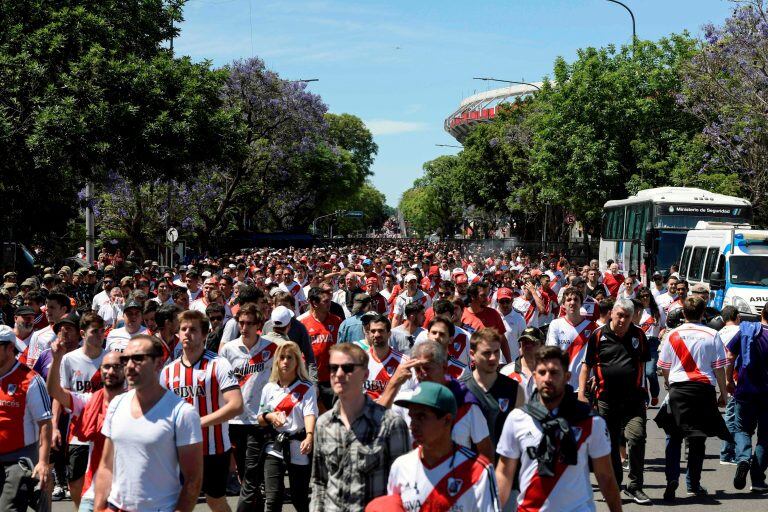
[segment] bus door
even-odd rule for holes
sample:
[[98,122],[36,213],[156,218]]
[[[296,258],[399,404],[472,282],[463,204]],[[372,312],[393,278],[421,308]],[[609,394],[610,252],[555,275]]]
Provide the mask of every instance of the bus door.
[[629,253],[629,270],[634,271],[640,280],[640,282],[645,282],[641,274],[642,254],[642,242],[639,240],[633,240],[631,243]]

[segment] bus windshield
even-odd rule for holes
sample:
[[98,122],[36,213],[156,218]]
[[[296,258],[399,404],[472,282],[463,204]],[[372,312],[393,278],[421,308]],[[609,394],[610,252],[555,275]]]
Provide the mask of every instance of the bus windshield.
[[659,231],[658,244],[658,251],[656,255],[656,260],[654,270],[664,273],[669,269],[672,264],[677,264],[684,245],[687,232],[683,231],[670,231],[665,230]]
[[768,286],[768,257],[747,255],[748,256],[731,256],[729,260],[730,268],[730,279],[732,284],[738,285],[761,286],[763,287]]

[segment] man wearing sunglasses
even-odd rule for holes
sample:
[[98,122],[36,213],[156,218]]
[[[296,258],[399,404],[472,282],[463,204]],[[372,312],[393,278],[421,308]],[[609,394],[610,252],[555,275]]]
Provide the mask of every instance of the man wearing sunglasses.
[[133,510],[190,511],[194,508],[201,489],[203,473],[203,456],[201,420],[193,406],[160,385],[159,374],[162,367],[162,343],[156,337],[143,334],[131,339],[119,359],[125,369],[125,375],[131,390],[113,399],[109,405],[101,432],[106,438],[101,459],[96,476],[94,510]]
[[[67,354],[64,343],[57,341],[52,344],[51,350],[53,358],[47,381],[47,389],[50,396],[64,406],[73,416],[70,426],[73,436],[82,442],[93,445],[89,453],[86,449],[86,468],[81,485],[80,510],[93,511],[94,487],[93,483],[104,445],[105,438],[101,433],[107,405],[117,396],[125,392],[124,366],[120,361],[120,352],[106,352],[100,361],[99,370],[99,379],[104,387],[75,390],[64,389],[61,384],[61,367],[66,355],[71,356],[73,352]],[[96,322],[92,320],[87,325],[86,330],[90,331]],[[103,323],[101,329],[103,338]]]
[[334,344],[330,349],[329,367],[332,390],[338,398],[332,409],[321,415],[317,422],[315,447],[312,465],[312,499],[310,505],[312,511],[339,512],[343,511],[362,512],[369,501],[386,493],[389,470],[395,459],[409,451],[409,438],[407,426],[400,417],[376,403],[363,391],[363,385],[368,376],[368,354],[360,347],[351,343]]

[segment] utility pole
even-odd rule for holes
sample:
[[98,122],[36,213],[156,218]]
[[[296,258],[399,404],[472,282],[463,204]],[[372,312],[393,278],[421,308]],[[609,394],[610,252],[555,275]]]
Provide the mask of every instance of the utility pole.
[[93,203],[93,186],[90,181],[86,183],[85,191],[86,197],[85,219],[86,225],[86,261],[90,266],[94,261],[95,220],[94,218]]

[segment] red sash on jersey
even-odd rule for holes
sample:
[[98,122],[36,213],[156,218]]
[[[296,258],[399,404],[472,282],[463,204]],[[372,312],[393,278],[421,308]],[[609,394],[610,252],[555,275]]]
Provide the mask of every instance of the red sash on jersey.
[[453,339],[448,348],[448,354],[453,357],[459,359],[463,353],[467,342],[467,336],[463,333],[458,333]]
[[524,314],[524,317],[527,325],[530,322],[536,310],[536,305],[534,301],[529,301],[529,307]]
[[568,348],[567,352],[569,357],[569,361],[573,361],[575,356],[587,343],[589,337],[596,328],[593,322],[588,322],[581,330],[574,339]]
[[19,364],[10,374],[5,376],[0,383],[0,401],[3,405],[0,409],[0,454],[10,453],[19,450],[25,446],[24,430],[23,426],[27,400],[27,394],[30,383],[37,374],[25,365]]
[[434,487],[421,506],[420,512],[444,512],[451,509],[456,502],[468,491],[487,469],[487,460],[480,454],[475,458],[469,458],[448,472]]
[[[256,366],[265,362],[265,353],[269,353],[269,360],[271,361],[278,346],[274,343],[270,343],[257,354],[248,360],[248,367]],[[239,383],[242,387],[246,381],[252,377],[256,372],[243,372],[246,373],[239,378]]]
[[640,328],[644,331],[642,332],[648,333],[651,328],[655,325],[656,321],[654,317],[650,316],[647,320],[640,325]]
[[684,341],[677,332],[673,332],[669,338],[669,342],[672,348],[679,359],[683,368],[687,375],[690,381],[699,382],[710,384],[708,377],[701,372],[697,365]]
[[84,481],[82,489],[83,494],[91,485],[93,478],[100,462],[105,440],[105,438],[101,431],[107,408],[105,393],[103,388],[92,394],[90,399],[79,416],[74,419],[72,423],[72,435],[83,441],[87,441],[92,442],[92,450],[89,456],[87,470],[84,476]]
[[299,382],[293,389],[288,391],[288,392],[281,402],[275,407],[275,411],[280,411],[284,412],[286,416],[289,416],[296,405],[302,401],[306,393],[310,388],[310,386],[303,382]]
[[[541,477],[536,470],[525,492],[525,498],[518,508],[518,512],[538,512],[569,465],[558,459],[555,464],[554,473],[553,477]],[[577,441],[577,452],[591,433],[593,420],[590,416],[578,424],[581,429],[581,436]]]
[[299,292],[301,289],[301,285],[295,282],[295,285],[289,289],[290,293],[295,297]]

